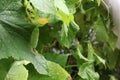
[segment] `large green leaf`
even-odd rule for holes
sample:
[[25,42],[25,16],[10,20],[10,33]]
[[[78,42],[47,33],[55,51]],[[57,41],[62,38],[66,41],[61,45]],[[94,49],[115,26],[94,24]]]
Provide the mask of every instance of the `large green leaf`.
[[0,25],[0,48],[1,46],[0,51],[0,59],[3,58],[7,58],[12,56],[13,57],[16,59],[20,60],[23,59],[27,60],[33,63],[35,67],[38,71],[39,73],[43,74],[47,74],[47,66],[46,61],[42,55],[35,56],[34,53],[31,48],[30,44],[20,35],[15,31],[10,29],[12,28],[11,27],[7,25]]
[[[31,73],[30,72],[29,80],[72,80],[70,76],[61,66],[56,63],[50,61],[46,62],[48,63],[49,72],[48,70],[49,76],[44,75],[40,75],[38,74],[33,70],[31,70],[31,68],[29,68]],[[32,68],[32,69],[33,69],[34,68]]]
[[30,0],[34,7],[38,9],[40,11],[45,12],[43,13],[48,13],[55,14],[56,13],[56,9],[53,3],[54,3],[53,0]]
[[33,5],[34,6],[41,11],[45,13],[49,13],[56,14],[57,8],[63,11],[64,13],[69,14],[69,11],[66,5],[64,0],[30,0]]
[[[23,8],[22,7],[21,1],[19,0],[13,0],[15,1],[9,0],[10,1],[4,0],[0,0],[0,7],[1,5],[0,10],[0,21],[1,21],[10,25],[12,25],[12,27],[16,27],[21,29],[21,25],[23,27],[27,26],[26,27],[28,26],[28,21],[27,23],[25,12]],[[30,25],[29,26],[30,28]]]
[[[23,13],[21,1],[16,0],[12,1],[14,0],[5,1],[7,0],[0,0],[0,7],[1,5],[0,10],[0,59],[5,58],[11,57],[11,56],[16,59],[19,60],[27,60],[31,62],[32,62],[32,63],[35,67],[39,73],[43,74],[47,74],[47,65],[46,61],[42,55],[35,56],[28,39],[26,39],[26,37],[29,38],[28,31],[23,28],[26,24],[30,27],[32,25],[28,25],[28,24],[25,20],[25,14]],[[19,26],[20,25],[22,26]]]
[[99,76],[97,72],[95,72],[93,63],[87,62],[85,63],[83,63],[79,68],[79,70],[78,75],[82,78],[86,80],[99,80]]
[[5,80],[27,80],[28,76],[28,71],[23,65],[23,64],[26,65],[30,62],[28,61],[22,60],[24,61],[15,61],[11,67],[5,78]]

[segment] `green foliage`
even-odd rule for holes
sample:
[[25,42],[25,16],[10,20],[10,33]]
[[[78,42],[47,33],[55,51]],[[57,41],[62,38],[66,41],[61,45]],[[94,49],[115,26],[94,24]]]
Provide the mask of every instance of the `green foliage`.
[[[11,57],[11,55],[14,59],[21,60],[25,60],[23,59],[30,61],[35,67],[39,73],[43,74],[47,74],[47,66],[46,61],[43,57],[42,55],[35,56],[33,51],[32,50],[30,43],[30,42],[26,41],[29,39],[25,39],[29,37],[29,32],[25,30],[25,28],[20,26],[25,26],[25,23],[26,22],[26,24],[29,24],[25,20],[25,13],[23,14],[24,13],[19,13],[19,11],[23,12],[23,9],[20,8],[22,8],[22,4],[20,4],[21,2],[17,0],[13,1],[9,1],[9,4],[8,3],[8,2],[1,1],[0,4],[4,6],[0,7],[2,9],[1,12],[0,17],[1,15],[0,22],[0,46],[1,44],[0,49],[0,59],[5,58]],[[8,9],[3,9],[8,6],[9,5],[9,7]],[[8,4],[8,5],[6,5],[4,4]],[[15,5],[17,6],[14,6]],[[22,36],[23,35],[25,36]]]
[[[13,0],[0,0],[0,70],[0,80],[38,80],[73,80],[88,80],[100,80],[102,75],[106,75],[108,76],[112,74],[101,73],[102,69],[107,69],[112,72],[112,69],[114,69],[118,60],[119,50],[116,49],[116,44],[117,38],[112,31],[113,25],[111,18],[108,14],[107,10],[104,9],[102,3],[101,5],[101,0]],[[114,80],[115,79],[114,75],[110,76],[110,80]]]
[[28,79],[31,80],[71,80],[71,78],[69,74],[58,64],[50,61],[46,62],[48,63],[49,70],[48,73],[50,74],[46,75],[41,75],[37,73],[36,72],[33,67],[28,67],[29,71],[30,71],[30,75]]
[[57,38],[61,44],[61,45],[66,47],[69,48],[71,43],[74,38],[76,33],[78,32],[79,28],[78,24],[77,26],[76,23],[72,22],[71,22],[69,27],[65,24],[62,25],[62,29],[59,37],[58,35]]
[[22,80],[20,79],[25,80],[27,80],[28,76],[28,70],[26,70],[26,68],[22,65],[25,64],[26,65],[30,62],[26,61],[17,61],[15,62],[14,62],[7,74],[5,80]]
[[40,11],[48,14],[50,13],[55,14],[56,13],[56,9],[53,4],[54,2],[51,0],[47,1],[49,0],[30,0],[30,1],[33,5],[35,7]]
[[65,68],[67,61],[69,55],[65,54],[54,54],[50,53],[47,53],[43,54],[46,59],[53,62],[58,63],[61,67]]
[[[93,48],[90,42],[87,42],[88,48],[87,52],[88,50],[87,57],[84,57],[81,50],[83,50],[80,48],[82,48],[77,41],[77,44],[76,53],[74,55],[77,60],[77,62],[80,66],[79,65],[79,70],[78,74],[82,79],[89,80],[99,80],[99,76],[97,72],[95,72],[94,65],[95,62],[97,62],[101,63],[105,65],[105,60],[100,57],[95,53]],[[80,62],[81,61],[83,62]]]
[[8,71],[11,66],[11,64],[12,64],[14,60],[10,58],[8,59],[1,59],[0,62],[0,67],[1,71],[0,69],[1,76],[0,74],[0,80],[4,80]]
[[88,62],[87,63],[83,63],[80,67],[79,70],[78,75],[82,77],[81,78],[88,80],[99,80],[99,77],[98,72],[97,74],[94,70],[93,64]]
[[107,42],[109,38],[107,32],[103,23],[102,20],[101,21],[99,17],[98,20],[95,22],[94,27],[96,33],[96,37],[98,41],[104,41],[105,42],[106,41]]

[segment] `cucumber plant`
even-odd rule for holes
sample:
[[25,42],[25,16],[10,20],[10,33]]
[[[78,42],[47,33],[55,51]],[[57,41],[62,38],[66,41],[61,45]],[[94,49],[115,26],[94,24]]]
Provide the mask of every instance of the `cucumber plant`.
[[103,80],[120,79],[118,75],[119,73],[119,66],[115,65],[118,61],[119,51],[116,47],[117,37],[112,30],[114,26],[112,19],[107,10],[103,5],[100,0],[0,0],[0,70],[0,80]]

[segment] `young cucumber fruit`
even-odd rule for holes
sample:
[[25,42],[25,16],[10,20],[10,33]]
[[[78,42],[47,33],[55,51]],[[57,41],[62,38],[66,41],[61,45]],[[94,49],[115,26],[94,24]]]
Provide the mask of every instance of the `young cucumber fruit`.
[[38,43],[39,37],[39,27],[35,27],[32,32],[31,37],[31,44],[32,48],[36,48]]

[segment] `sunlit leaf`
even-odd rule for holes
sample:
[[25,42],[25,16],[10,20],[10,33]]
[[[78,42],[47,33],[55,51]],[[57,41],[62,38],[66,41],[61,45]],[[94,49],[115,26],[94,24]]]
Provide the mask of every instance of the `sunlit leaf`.
[[98,6],[100,6],[101,2],[101,0],[97,0]]
[[[36,74],[38,73],[34,72],[33,71],[33,69],[30,74],[29,80],[72,80],[70,75],[59,65],[53,62],[49,61],[48,62],[47,61],[49,70],[48,73],[49,71],[49,76],[42,75]],[[33,75],[32,72],[34,73]]]
[[72,14],[66,15],[63,11],[59,10],[58,11],[60,19],[60,20],[64,21],[62,22],[65,23],[68,27],[70,23],[70,22],[74,21],[74,16]]
[[54,0],[54,4],[55,6],[66,14],[69,15],[69,11],[65,3],[65,0]]
[[111,80],[117,80],[115,76],[113,75],[109,75],[110,79]]
[[31,62],[27,61],[23,60],[24,61],[18,61],[14,62],[7,74],[5,80],[27,80],[28,76],[28,70],[22,65],[26,65]]
[[78,75],[82,78],[88,80],[99,80],[99,74],[93,70],[95,69],[94,68],[93,63],[87,62],[85,63],[83,63],[79,68],[79,70]]
[[45,13],[55,14],[56,13],[56,9],[53,4],[53,1],[51,0],[30,0],[30,1],[33,5],[34,7],[35,5],[35,9],[36,8],[40,11],[44,12]]

